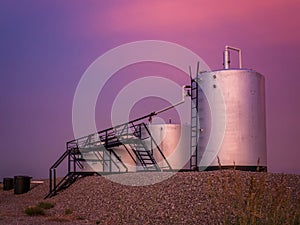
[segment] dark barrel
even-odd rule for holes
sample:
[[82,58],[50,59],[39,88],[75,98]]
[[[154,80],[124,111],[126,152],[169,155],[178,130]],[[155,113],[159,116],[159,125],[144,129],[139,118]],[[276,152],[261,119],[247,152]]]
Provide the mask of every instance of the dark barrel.
[[14,183],[13,178],[3,178],[3,190],[9,190],[13,189],[14,185]]
[[14,179],[14,193],[17,194],[22,194],[28,192],[30,189],[30,183],[31,177],[27,176],[15,176]]

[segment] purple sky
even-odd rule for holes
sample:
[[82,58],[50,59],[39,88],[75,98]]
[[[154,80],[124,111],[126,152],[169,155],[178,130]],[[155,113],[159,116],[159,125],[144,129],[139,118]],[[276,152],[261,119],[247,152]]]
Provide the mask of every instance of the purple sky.
[[[236,0],[218,1],[141,1],[135,0],[129,1],[23,1],[1,0],[0,5],[0,71],[1,77],[0,88],[1,112],[0,121],[1,126],[0,135],[1,139],[0,178],[20,174],[30,175],[36,178],[47,177],[49,168],[65,150],[65,142],[73,138],[72,125],[72,102],[76,87],[85,70],[98,57],[110,49],[131,41],[154,39],[175,42],[192,50],[202,57],[212,69],[220,69],[222,65],[222,51],[226,44],[238,47],[243,50],[244,67],[254,69],[264,75],[266,80],[268,162],[270,172],[300,173],[300,106],[299,102],[300,92],[299,58],[300,46],[300,4],[299,0],[245,1]],[[148,71],[149,64],[125,71],[122,79],[115,79],[107,85],[116,94],[118,89],[144,71]],[[97,105],[97,124],[99,129],[108,127],[109,104],[100,100]],[[154,72],[166,69],[158,66]],[[107,103],[113,94],[107,94]],[[178,83],[186,81],[178,78]]]

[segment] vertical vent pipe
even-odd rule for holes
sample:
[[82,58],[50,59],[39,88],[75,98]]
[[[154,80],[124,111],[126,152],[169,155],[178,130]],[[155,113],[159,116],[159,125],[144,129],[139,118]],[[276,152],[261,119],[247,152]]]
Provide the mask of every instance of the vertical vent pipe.
[[226,45],[225,48],[223,57],[223,61],[224,69],[229,69],[230,67],[230,54],[229,50],[237,51],[239,55],[239,67],[241,70],[242,66],[242,54],[241,49],[234,47]]

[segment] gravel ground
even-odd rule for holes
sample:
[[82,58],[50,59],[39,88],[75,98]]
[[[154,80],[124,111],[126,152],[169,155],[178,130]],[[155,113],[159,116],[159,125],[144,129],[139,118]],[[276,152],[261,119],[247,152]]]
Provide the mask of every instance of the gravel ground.
[[[280,220],[294,218],[295,224],[300,223],[300,176],[227,170],[207,172],[181,172],[162,182],[146,186],[127,186],[115,183],[101,176],[92,176],[79,179],[72,186],[49,199],[43,200],[48,191],[48,179],[42,184],[32,188],[27,194],[16,195],[11,191],[0,190],[0,224],[125,224],[232,224],[237,223],[237,218],[241,221],[247,217],[251,220],[256,219],[263,224],[268,220],[272,225],[272,220],[267,218],[271,211],[272,217],[276,214]],[[111,175],[111,179],[117,180],[121,179],[132,180],[132,185],[139,185],[150,179],[154,182],[169,174],[152,172],[150,173],[134,173]],[[46,210],[46,216],[29,216],[24,213],[25,208],[45,201],[53,203],[55,208]]]

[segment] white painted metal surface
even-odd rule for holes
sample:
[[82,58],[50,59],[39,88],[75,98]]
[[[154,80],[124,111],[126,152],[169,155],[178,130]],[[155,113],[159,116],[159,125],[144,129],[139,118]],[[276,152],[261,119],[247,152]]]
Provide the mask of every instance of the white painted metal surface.
[[92,152],[86,152],[82,153],[82,157],[87,161],[82,161],[81,163],[83,167],[82,170],[82,172],[102,172],[103,170],[103,166],[101,158],[102,158],[103,153],[101,152],[96,152],[98,151]]
[[[260,74],[252,70],[240,69],[228,69],[201,73],[200,77],[203,76],[214,76],[216,81],[215,85],[210,89],[221,88],[226,106],[226,129],[225,134],[218,156],[222,165],[227,166],[241,166],[256,166],[259,160],[259,166],[267,166],[266,135],[265,102],[265,92],[264,77]],[[201,100],[204,97],[202,92],[199,90],[199,113],[200,129],[203,129],[199,137],[199,163],[201,159],[201,156],[210,134],[210,113],[208,102]],[[217,157],[210,166],[218,166]],[[212,102],[209,104],[218,104],[218,102]]]
[[[87,161],[82,162],[83,167],[81,171],[84,172],[125,172],[126,168],[120,162],[113,154],[110,155],[108,150],[106,151],[100,151],[96,149],[97,150],[93,151],[82,153],[83,158]],[[124,146],[120,145],[122,146],[114,147],[113,149],[116,154],[122,161],[126,166],[128,168],[128,172],[135,172],[136,170],[136,165],[134,161],[136,158],[133,152],[130,148],[130,146],[126,145],[127,149]],[[133,157],[133,159],[131,158],[127,151],[131,151],[130,152]],[[110,157],[112,157],[112,161],[111,162]]]
[[[188,169],[190,165],[188,165],[190,158],[190,125],[185,125],[181,126],[180,124],[149,124],[149,129],[154,139],[167,159],[171,166],[175,170],[179,170],[184,168]],[[159,153],[157,149],[154,149],[153,152],[154,157],[157,162],[159,166],[162,170],[168,168],[162,157]],[[147,141],[147,145],[149,146],[151,142]]]
[[[116,147],[113,148],[114,152],[119,156],[122,161],[126,166],[128,168],[128,172],[135,172],[136,170],[136,163],[133,161],[136,160],[136,157],[133,151],[130,146],[126,144],[126,149],[123,145]],[[124,167],[122,165],[118,160],[114,159],[118,166],[121,170],[122,172],[124,171]],[[112,164],[112,171],[114,172],[118,172],[118,169],[116,165]],[[130,152],[133,158],[133,160],[127,151],[127,150]],[[106,171],[109,171],[107,167]]]

